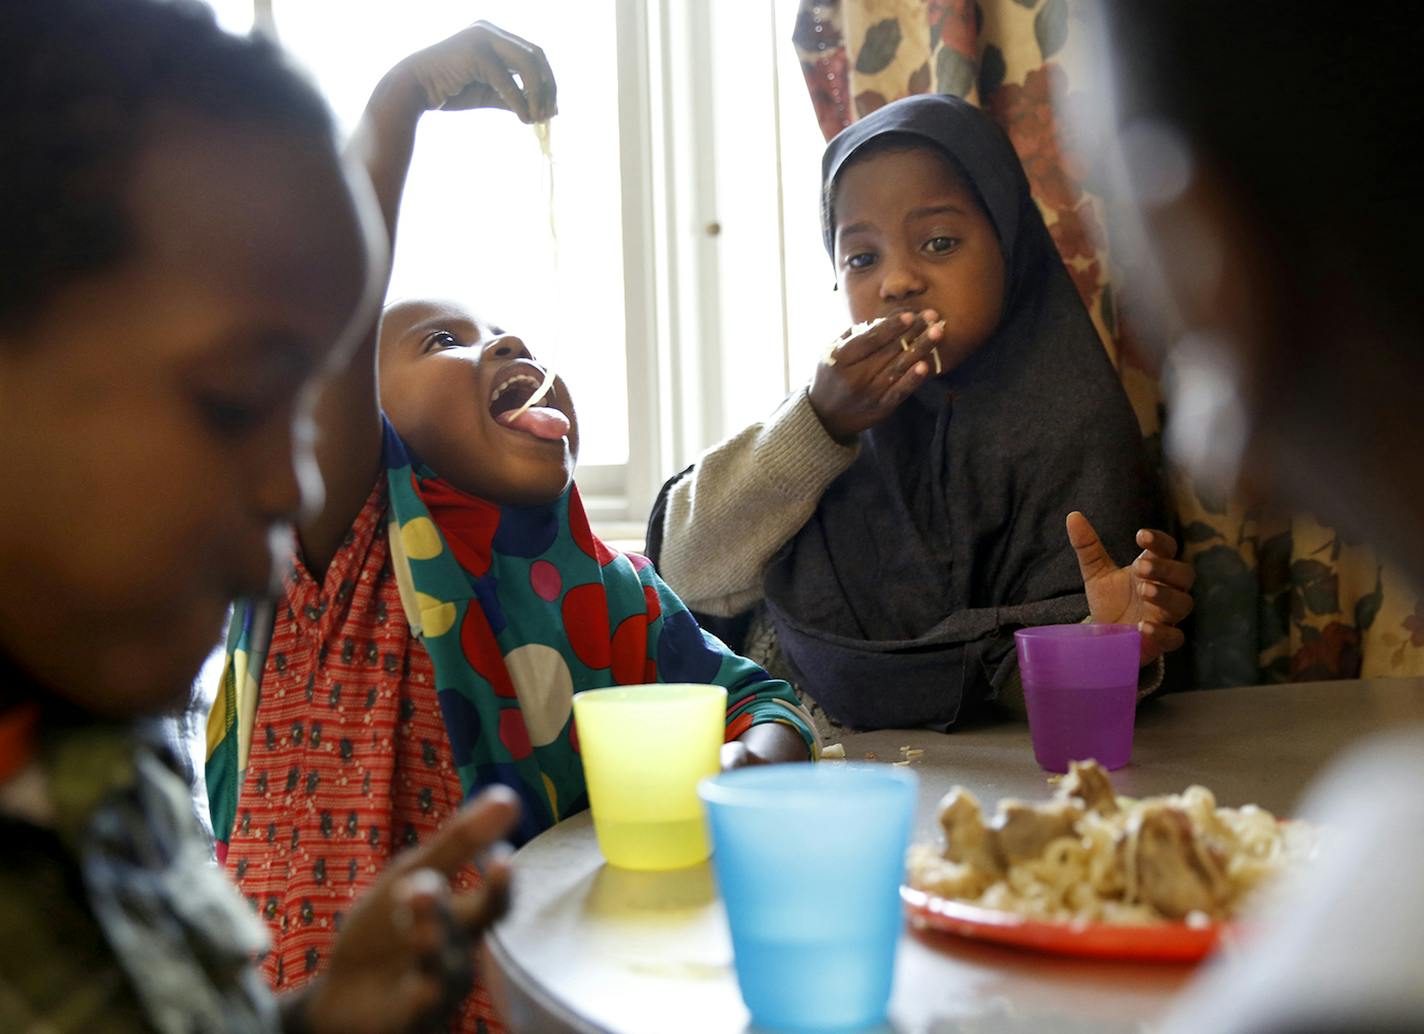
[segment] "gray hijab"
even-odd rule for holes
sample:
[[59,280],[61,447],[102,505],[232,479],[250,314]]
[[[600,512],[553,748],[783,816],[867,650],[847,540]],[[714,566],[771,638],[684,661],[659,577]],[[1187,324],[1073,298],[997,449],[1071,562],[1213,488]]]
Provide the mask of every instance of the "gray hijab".
[[1014,673],[1012,630],[1029,625],[1080,621],[1088,612],[1076,561],[1063,527],[1067,513],[1080,508],[1094,524],[1113,559],[1122,564],[1133,556],[1135,530],[1158,520],[1158,488],[1129,402],[1033,201],[1020,163],[1003,132],[980,110],[956,97],[923,94],[887,105],[844,130],[828,145],[823,161],[823,233],[832,251],[835,183],[840,172],[867,144],[892,134],[948,154],[977,192],[997,232],[1007,271],[1004,316],[990,339],[959,368],[929,380],[886,421],[862,435],[857,460],[825,493],[811,519],[774,559],[764,576],[765,597],[783,649],[806,689],[835,721],[857,728],[950,726],[970,704],[993,699]]

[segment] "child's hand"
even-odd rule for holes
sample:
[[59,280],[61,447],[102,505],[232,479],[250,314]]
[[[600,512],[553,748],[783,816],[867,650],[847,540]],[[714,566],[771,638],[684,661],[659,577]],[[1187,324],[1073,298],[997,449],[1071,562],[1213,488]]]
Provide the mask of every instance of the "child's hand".
[[1068,537],[1077,555],[1093,623],[1135,624],[1141,633],[1141,658],[1144,665],[1184,644],[1184,634],[1174,626],[1192,612],[1193,600],[1189,593],[1195,579],[1194,568],[1176,559],[1177,545],[1173,538],[1160,530],[1139,529],[1135,540],[1144,551],[1128,566],[1118,568],[1106,551],[1088,519],[1077,510],[1067,517]]
[[482,20],[444,40],[403,59],[393,72],[411,77],[424,92],[427,109],[461,110],[485,107],[505,108],[526,123],[546,120],[556,113],[556,83],[542,49]]
[[943,326],[934,310],[926,310],[918,314],[902,313],[848,329],[817,368],[809,392],[811,405],[829,435],[840,444],[851,444],[859,433],[880,423],[929,376],[933,347],[943,338]]
[[720,760],[722,770],[726,771],[750,765],[809,761],[809,756],[805,741],[791,726],[778,722],[763,722],[748,729],[738,738],[722,746]]
[[324,976],[302,997],[299,1028],[318,1034],[384,1034],[395,1031],[441,1029],[471,989],[480,934],[506,911],[510,871],[500,860],[484,867],[484,885],[470,893],[452,896],[448,881],[480,853],[498,842],[514,823],[520,810],[514,792],[500,788],[485,793],[460,811],[432,840],[397,857],[347,916]]

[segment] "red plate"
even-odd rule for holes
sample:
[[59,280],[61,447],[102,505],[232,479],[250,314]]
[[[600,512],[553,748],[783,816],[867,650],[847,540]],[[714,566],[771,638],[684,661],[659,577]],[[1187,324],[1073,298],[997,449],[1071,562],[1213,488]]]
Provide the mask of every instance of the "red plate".
[[1105,959],[1175,963],[1198,962],[1212,952],[1234,929],[1228,924],[1211,924],[1200,928],[1176,921],[1142,925],[1059,922],[1027,919],[1010,912],[991,909],[937,896],[903,885],[900,892],[912,925],[918,929],[928,928],[980,941],[989,941],[1048,953]]

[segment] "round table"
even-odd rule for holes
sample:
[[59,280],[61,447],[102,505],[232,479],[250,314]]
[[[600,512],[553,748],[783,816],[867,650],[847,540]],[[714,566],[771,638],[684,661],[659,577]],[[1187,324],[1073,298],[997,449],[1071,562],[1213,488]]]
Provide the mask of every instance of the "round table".
[[[710,863],[667,873],[639,873],[606,866],[598,850],[589,814],[568,819],[527,844],[514,857],[515,893],[512,911],[490,936],[491,978],[505,997],[512,1030],[678,1034],[734,1034],[752,1031],[737,989],[730,940]],[[1383,679],[1253,687],[1166,695],[1140,709],[1132,764],[1112,776],[1120,792],[1135,796],[1179,791],[1193,782],[1207,785],[1224,806],[1254,802],[1281,815],[1291,815],[1308,783],[1347,745],[1377,730],[1424,719],[1424,679]],[[1142,1031],[1151,1028],[1192,974],[1191,966],[1070,960],[913,931],[907,926],[899,947],[889,1031],[910,1034]],[[854,734],[844,741],[847,759],[887,763],[907,761],[921,779],[914,838],[936,838],[935,803],[953,784],[969,787],[988,810],[1005,795],[1038,800],[1052,792],[1046,776],[1033,761],[1026,725],[1011,723],[939,733],[909,730]],[[836,925],[835,902],[827,902],[826,924]],[[807,850],[836,850],[833,841]]]

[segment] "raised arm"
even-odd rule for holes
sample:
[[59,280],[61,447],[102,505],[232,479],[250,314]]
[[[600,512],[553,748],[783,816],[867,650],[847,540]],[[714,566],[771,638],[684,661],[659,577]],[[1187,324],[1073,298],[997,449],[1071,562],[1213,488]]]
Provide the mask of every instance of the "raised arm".
[[[527,123],[549,119],[556,111],[556,89],[553,75],[541,49],[486,22],[480,22],[399,62],[377,83],[347,153],[364,168],[371,181],[390,239],[395,239],[400,203],[413,151],[417,123],[426,111],[490,107],[507,109]],[[315,573],[323,572],[372,489],[379,470],[381,438],[376,358],[380,321],[374,321],[349,365],[326,383],[316,413],[318,439],[316,453],[326,489],[322,510],[302,522],[299,528],[306,565]],[[389,267],[381,273],[383,286],[389,280]]]
[[847,329],[822,359],[809,385],[788,398],[774,414],[706,452],[690,472],[669,484],[660,500],[661,524],[649,537],[659,555],[654,558],[667,581],[694,609],[716,616],[733,616],[760,600],[762,573],[772,557],[809,519],[826,489],[854,461],[859,433],[887,418],[929,374],[928,356],[944,334],[936,312],[926,310],[918,314],[899,314]]

